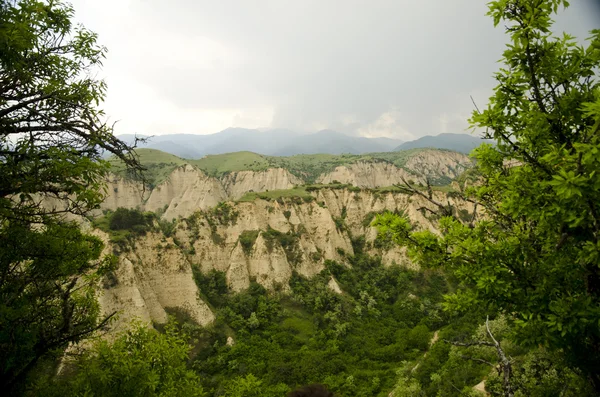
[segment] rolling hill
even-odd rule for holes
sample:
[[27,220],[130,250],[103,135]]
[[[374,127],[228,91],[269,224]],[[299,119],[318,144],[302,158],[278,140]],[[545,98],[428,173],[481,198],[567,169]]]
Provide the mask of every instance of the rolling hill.
[[420,148],[427,148],[446,149],[468,154],[475,148],[484,143],[492,143],[492,141],[483,139],[472,135],[448,133],[445,133],[434,136],[425,136],[413,141],[405,142],[398,146],[393,150],[397,151]]

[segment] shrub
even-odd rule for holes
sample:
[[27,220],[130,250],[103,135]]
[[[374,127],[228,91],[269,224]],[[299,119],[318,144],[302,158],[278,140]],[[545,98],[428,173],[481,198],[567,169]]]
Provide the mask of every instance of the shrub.
[[143,213],[139,210],[122,208],[120,207],[110,216],[109,225],[110,230],[133,230],[139,232],[144,232],[151,223],[155,216],[153,213]]
[[245,230],[240,234],[239,241],[246,255],[250,255],[254,245],[259,233],[259,231],[255,230]]

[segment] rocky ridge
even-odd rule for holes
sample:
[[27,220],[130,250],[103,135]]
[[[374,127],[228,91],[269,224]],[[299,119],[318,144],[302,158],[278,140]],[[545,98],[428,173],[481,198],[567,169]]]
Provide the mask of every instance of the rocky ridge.
[[[239,171],[227,173],[219,178],[208,176],[205,172],[190,164],[184,164],[174,169],[167,179],[153,189],[145,188],[139,183],[113,175],[108,182],[107,197],[101,208],[113,210],[119,207],[140,209],[154,212],[161,211],[164,218],[169,219],[188,216],[196,210],[212,208],[222,201],[239,199],[247,193],[290,189],[296,186],[305,184],[305,181],[285,168],[271,168],[261,171]],[[325,184],[338,182],[364,188],[377,188],[402,183],[403,179],[422,182],[426,179],[450,181],[472,165],[468,157],[462,154],[448,151],[424,150],[412,156],[403,169],[391,163],[383,161],[360,161],[347,165],[339,166],[331,171],[323,173],[316,179],[316,183]]]
[[[167,237],[157,230],[136,238],[126,247],[119,247],[109,244],[107,248],[118,251],[119,267],[105,282],[105,290],[100,302],[105,312],[122,311],[124,320],[134,317],[158,323],[165,322],[168,310],[183,310],[199,324],[212,323],[214,315],[200,296],[193,277],[193,268],[205,273],[214,270],[225,272],[229,287],[236,292],[248,287],[252,278],[269,289],[286,289],[293,271],[309,278],[321,272],[327,259],[345,262],[345,256],[354,254],[353,239],[364,238],[367,253],[380,256],[386,265],[413,266],[399,247],[382,245],[376,242],[377,231],[369,225],[375,214],[386,210],[403,212],[420,227],[435,230],[422,208],[432,208],[430,203],[421,197],[392,192],[384,193],[372,190],[322,188],[311,192],[311,198],[290,197],[267,201],[260,199],[249,202],[228,202],[215,208],[196,211],[175,221],[174,233]],[[468,203],[445,197],[442,192],[434,192],[435,198],[469,211],[473,210]],[[339,290],[333,277],[330,288]]]

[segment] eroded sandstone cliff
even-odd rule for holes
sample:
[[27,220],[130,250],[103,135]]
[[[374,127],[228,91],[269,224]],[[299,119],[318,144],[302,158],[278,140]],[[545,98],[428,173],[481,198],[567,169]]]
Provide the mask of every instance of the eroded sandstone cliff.
[[[98,232],[107,242],[107,250],[118,250],[119,268],[104,280],[105,288],[100,301],[105,312],[120,311],[125,322],[134,317],[157,323],[164,323],[170,310],[184,311],[199,324],[211,323],[215,316],[203,300],[193,277],[193,269],[206,273],[212,270],[224,272],[230,288],[235,291],[245,290],[253,279],[269,289],[286,289],[293,272],[310,277],[322,271],[326,260],[346,261],[346,255],[353,255],[357,239],[364,238],[364,248],[369,254],[380,256],[386,265],[413,266],[402,250],[395,246],[376,243],[377,232],[369,225],[375,215],[386,210],[405,213],[418,226],[435,231],[423,208],[434,208],[425,198],[375,188],[390,186],[408,180],[422,182],[426,179],[454,178],[472,164],[463,154],[445,151],[423,150],[410,157],[402,169],[387,161],[358,161],[324,173],[316,181],[325,185],[335,181],[361,188],[317,187],[310,190],[310,197],[305,195],[240,202],[236,201],[247,193],[290,189],[305,182],[285,168],[272,168],[261,171],[244,171],[232,172],[216,178],[189,164],[178,166],[155,189],[146,189],[140,184],[114,176],[109,180],[106,200],[101,208],[115,210],[120,207],[156,212],[165,221],[174,221],[172,234],[164,235],[156,225],[151,232],[136,237],[123,246],[110,243],[108,235]],[[434,192],[436,200],[454,205],[466,212],[473,212],[471,205],[446,196],[440,192]],[[332,277],[330,285],[333,290],[341,291]]]
[[[436,231],[423,208],[433,208],[430,202],[420,197],[393,192],[367,190],[322,188],[312,192],[312,198],[288,197],[270,201],[259,199],[249,202],[229,202],[216,208],[198,210],[176,221],[172,237],[163,236],[158,230],[138,237],[119,255],[119,268],[107,282],[102,304],[105,311],[122,310],[126,318],[136,316],[144,320],[164,322],[169,308],[178,308],[187,312],[199,323],[206,324],[214,317],[207,305],[202,301],[192,275],[193,266],[205,273],[211,270],[224,272],[231,290],[240,291],[248,287],[252,278],[269,289],[287,289],[289,280],[293,272],[310,277],[321,272],[327,259],[345,262],[345,255],[353,255],[353,240],[364,236],[366,252],[380,256],[386,265],[413,266],[401,249],[392,245],[382,245],[375,242],[378,233],[369,225],[374,215],[385,210],[403,212],[420,227]],[[435,198],[468,211],[474,210],[469,203],[461,202],[435,191]],[[333,279],[332,289],[337,285]]]
[[[145,188],[140,184],[113,175],[108,182],[107,196],[102,208],[113,210],[119,207],[140,209],[154,212],[161,211],[163,218],[170,219],[188,216],[196,211],[214,207],[220,202],[228,200],[237,200],[247,193],[289,189],[306,182],[285,168],[271,168],[261,171],[240,171],[228,173],[219,178],[212,177],[189,163],[175,168],[165,180],[153,189]],[[337,167],[332,171],[323,173],[316,179],[316,183],[327,184],[335,181],[363,188],[377,188],[402,183],[403,179],[418,182],[424,182],[426,178],[436,181],[449,180],[456,177],[471,165],[469,158],[463,154],[448,151],[432,150],[423,150],[411,156],[402,169],[387,161],[358,161],[354,163]]]

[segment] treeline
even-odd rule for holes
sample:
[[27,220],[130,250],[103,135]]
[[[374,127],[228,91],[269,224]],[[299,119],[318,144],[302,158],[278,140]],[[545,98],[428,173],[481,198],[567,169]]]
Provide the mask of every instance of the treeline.
[[[397,395],[430,396],[479,396],[473,387],[486,378],[488,390],[502,391],[501,381],[492,365],[497,362],[494,349],[486,346],[458,347],[446,341],[466,342],[486,339],[484,309],[460,315],[443,310],[444,295],[456,289],[455,281],[438,271],[416,271],[396,266],[385,267],[380,258],[363,254],[364,239],[353,240],[356,255],[347,257],[347,265],[329,260],[321,273],[310,279],[294,273],[288,285],[277,291],[268,291],[254,280],[246,291],[235,293],[229,290],[224,273],[213,270],[205,274],[194,266],[194,277],[203,298],[218,315],[215,323],[205,328],[195,324],[184,309],[170,309],[171,319],[168,324],[155,324],[156,331],[137,325],[113,342],[101,341],[79,359],[66,362],[66,367],[58,378],[49,373],[39,376],[31,395],[77,394],[86,391],[91,395],[146,395],[150,393],[179,396],[190,395],[223,396],[280,396],[300,385],[322,382],[340,396],[386,396],[393,390]],[[526,349],[512,341],[505,318],[499,317],[490,321],[493,333],[513,360],[516,396],[578,396],[593,395],[585,378],[556,355],[542,349]],[[338,283],[341,293],[331,288],[332,278]]]

